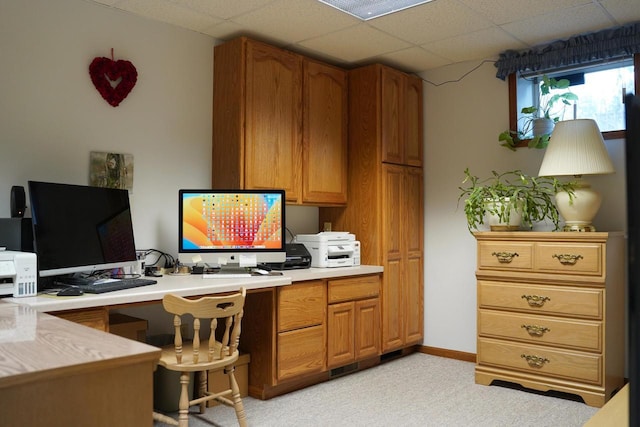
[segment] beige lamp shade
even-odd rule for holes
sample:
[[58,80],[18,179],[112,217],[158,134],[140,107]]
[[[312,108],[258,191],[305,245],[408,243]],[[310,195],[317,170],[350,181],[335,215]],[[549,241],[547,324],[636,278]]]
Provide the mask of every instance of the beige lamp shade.
[[539,171],[539,176],[554,176],[600,174],[607,174],[615,172],[614,168],[607,151],[600,131],[595,121],[591,119],[577,119],[557,122],[553,131]]
[[561,176],[572,175],[578,177],[577,186],[571,198],[568,193],[561,191],[556,194],[556,203],[559,213],[565,221],[564,231],[595,231],[592,221],[601,206],[601,197],[584,179],[580,179],[581,175],[598,174],[607,174],[616,172],[607,151],[600,131],[595,121],[590,119],[578,119],[558,122],[553,131],[539,171],[539,176]]

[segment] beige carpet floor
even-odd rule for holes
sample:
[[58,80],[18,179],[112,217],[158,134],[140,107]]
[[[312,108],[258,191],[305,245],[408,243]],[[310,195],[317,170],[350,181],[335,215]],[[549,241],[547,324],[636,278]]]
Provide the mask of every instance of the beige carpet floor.
[[[249,425],[257,427],[297,427],[354,426],[383,427],[390,426],[511,427],[564,427],[581,426],[598,410],[570,397],[558,397],[506,386],[482,386],[474,383],[474,364],[466,362],[419,353],[415,353],[363,371],[347,375],[310,387],[265,401],[247,397],[243,399]],[[218,406],[207,410],[204,415],[194,414],[190,416],[190,427],[226,427],[237,426],[233,408]],[[165,426],[157,421],[154,427]]]

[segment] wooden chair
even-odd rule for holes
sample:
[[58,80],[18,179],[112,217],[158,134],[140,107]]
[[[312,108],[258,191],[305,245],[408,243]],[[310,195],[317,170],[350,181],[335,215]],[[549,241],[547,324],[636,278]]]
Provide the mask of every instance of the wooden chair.
[[[231,295],[206,297],[195,300],[186,299],[169,293],[163,299],[163,306],[166,311],[174,315],[175,341],[173,345],[163,347],[159,365],[169,370],[180,372],[181,389],[179,403],[179,417],[177,421],[171,417],[155,412],[153,416],[155,420],[181,427],[188,427],[189,406],[200,405],[200,414],[204,411],[206,402],[213,400],[234,407],[239,425],[245,427],[247,422],[238,384],[234,375],[234,367],[239,355],[238,347],[246,290],[242,287],[240,291]],[[229,388],[221,392],[212,393],[207,390],[207,377],[210,370],[223,370],[229,380]],[[193,316],[193,342],[183,342],[182,328],[184,316]],[[200,319],[210,319],[210,331],[208,339],[200,341]],[[190,372],[194,372],[194,382],[199,375],[199,386],[194,400],[189,400]],[[216,330],[222,338],[216,341]]]

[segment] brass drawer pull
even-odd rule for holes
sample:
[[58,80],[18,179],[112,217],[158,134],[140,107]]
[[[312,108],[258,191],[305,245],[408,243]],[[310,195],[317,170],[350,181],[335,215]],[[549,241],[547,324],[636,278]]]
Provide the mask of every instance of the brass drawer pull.
[[533,307],[542,307],[546,301],[550,301],[550,298],[545,296],[531,295],[522,295],[521,297],[522,299],[526,299],[529,305]]
[[537,368],[541,368],[545,363],[550,363],[550,360],[546,358],[533,355],[529,355],[523,354],[522,353],[521,358],[524,358],[529,365],[529,366]]
[[561,254],[555,254],[551,256],[553,257],[551,258],[557,258],[561,264],[566,265],[575,265],[576,263],[579,259],[583,259],[583,255]]
[[520,255],[516,252],[507,252],[504,251],[500,252],[493,252],[492,255],[497,257],[498,262],[503,263],[509,263],[514,259],[512,258],[516,257]]
[[535,325],[530,325],[522,324],[521,327],[525,329],[531,336],[541,336],[545,333],[550,331],[550,329],[546,327]]

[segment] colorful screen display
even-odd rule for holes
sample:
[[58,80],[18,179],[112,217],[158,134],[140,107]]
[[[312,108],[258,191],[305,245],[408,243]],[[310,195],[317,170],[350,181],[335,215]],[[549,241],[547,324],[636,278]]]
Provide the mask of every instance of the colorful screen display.
[[251,191],[247,190],[180,190],[180,234],[180,252],[233,251],[268,251],[272,250],[281,251],[284,247],[284,218],[285,200],[284,191],[278,190]]

